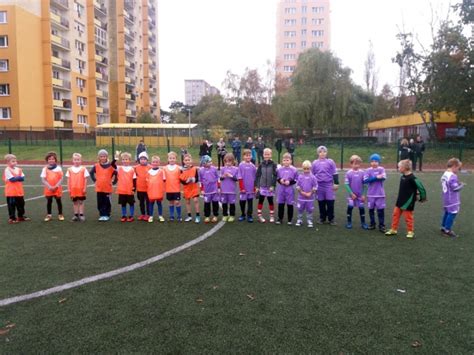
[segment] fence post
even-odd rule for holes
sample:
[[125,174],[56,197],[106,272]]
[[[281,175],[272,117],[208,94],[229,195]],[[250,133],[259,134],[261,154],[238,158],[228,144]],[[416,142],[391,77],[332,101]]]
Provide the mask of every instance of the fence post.
[[168,137],[167,138],[167,149],[168,153],[171,151],[170,146],[170,141]]
[[459,142],[459,159],[462,163],[463,149],[464,142],[460,141],[462,142]]
[[63,149],[62,140],[63,139],[59,138],[59,152],[60,160],[60,164],[63,165]]
[[11,138],[8,138],[8,153],[11,154],[12,154],[12,145]]
[[111,156],[115,156],[115,137],[112,137],[111,140],[112,150],[111,154],[113,155]]
[[341,154],[340,158],[341,156],[340,165],[340,169],[343,170],[344,154],[344,141],[341,141]]
[[395,170],[398,171],[399,154],[400,141],[397,141],[396,148],[396,160],[395,158],[396,163]]

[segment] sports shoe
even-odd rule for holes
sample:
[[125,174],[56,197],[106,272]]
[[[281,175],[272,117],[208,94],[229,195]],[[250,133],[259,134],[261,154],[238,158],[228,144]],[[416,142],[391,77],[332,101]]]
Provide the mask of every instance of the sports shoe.
[[247,222],[249,223],[253,223],[254,221],[253,217],[252,216],[248,216],[247,218]]
[[71,220],[73,222],[78,222],[80,220],[78,216],[73,216]]
[[19,217],[18,216],[17,221],[22,222],[27,221],[31,221],[31,218],[30,218],[26,216],[22,216],[24,217]]
[[192,216],[187,216],[184,221],[187,222],[189,222],[193,220]]
[[397,230],[390,229],[384,234],[387,236],[393,236],[397,235]]
[[142,221],[146,220],[144,215],[139,215],[137,218],[138,221]]
[[233,223],[235,221],[235,217],[233,216],[229,216],[228,220],[226,220],[230,223]]
[[308,221],[307,225],[309,229],[310,228],[311,228],[315,227],[313,226],[313,222],[312,221]]
[[165,220],[163,216],[159,216],[158,219],[160,223],[166,222],[165,221]]
[[324,224],[326,222],[323,220],[319,219],[316,223],[320,225]]
[[229,216],[223,216],[222,221],[227,222],[229,218]]
[[353,223],[349,222],[344,226],[348,229],[352,229],[352,224]]
[[179,217],[175,220],[178,222],[183,222],[183,221],[182,217]]
[[8,224],[16,224],[19,222],[15,219],[9,219],[8,222]]
[[49,214],[45,216],[44,221],[47,222],[51,221],[52,219],[52,215],[49,215]]
[[277,225],[278,225],[282,224],[282,220],[278,219],[275,221],[276,226]]
[[106,222],[110,220],[110,216],[104,216],[104,221]]
[[81,215],[83,216],[79,216],[80,223],[81,222],[85,222],[86,220],[85,216]]
[[261,215],[259,215],[258,218],[258,222],[263,223],[267,222],[266,221],[265,218]]
[[174,222],[175,221],[174,217],[170,217],[169,220],[169,222]]
[[293,225],[292,221],[288,221],[287,224],[288,226],[292,226]]
[[367,229],[370,230],[375,230],[376,226],[375,224],[370,224]]
[[218,218],[219,217],[216,216],[212,217],[211,222],[213,223],[217,223],[218,222]]
[[200,216],[196,216],[194,222],[194,223],[198,224],[202,221],[201,220]]
[[271,215],[269,219],[270,224],[271,223],[274,223],[275,221],[275,219],[273,215]]
[[456,238],[459,236],[453,231],[451,230],[447,231],[449,230],[445,230],[445,234],[447,237]]
[[300,227],[302,224],[302,220],[297,220],[296,224],[295,225],[295,226]]
[[446,234],[447,232],[447,230],[443,227],[441,227],[440,230],[441,233]]
[[368,230],[368,225],[366,223],[362,223],[361,226],[362,229],[367,230]]
[[333,220],[331,221],[329,221],[329,225],[332,226],[337,226],[337,223]]
[[150,216],[148,219],[148,223],[153,223],[154,219],[153,220],[153,216]]
[[120,220],[122,222],[127,222],[127,217],[126,216],[122,216]]
[[64,221],[65,219],[63,215],[58,215],[58,220],[60,221]]
[[246,216],[245,215],[241,215],[238,219],[239,222],[245,221],[246,220]]
[[379,226],[379,231],[383,233],[387,232],[386,231],[386,227],[384,225],[380,225],[382,226]]
[[127,222],[134,222],[135,220],[133,216],[129,216],[127,219]]
[[205,223],[207,224],[210,223],[211,219],[209,217],[205,217],[204,222]]
[[406,236],[406,238],[413,239],[415,235],[413,231],[409,231]]

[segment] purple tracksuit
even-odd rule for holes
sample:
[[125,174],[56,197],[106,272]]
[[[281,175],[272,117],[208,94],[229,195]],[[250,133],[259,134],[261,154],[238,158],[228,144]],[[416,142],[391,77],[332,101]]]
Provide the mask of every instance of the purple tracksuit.
[[301,193],[298,196],[297,206],[298,210],[298,219],[301,220],[304,212],[306,212],[308,221],[312,221],[313,217],[314,205],[315,197],[315,193],[318,189],[318,183],[316,178],[313,174],[309,173],[307,174],[300,174],[298,177],[296,186],[299,191],[306,192],[313,192],[311,197],[302,196]]
[[345,179],[345,183],[357,197],[354,201],[352,198],[350,193],[348,193],[347,202],[349,207],[357,207],[364,208],[364,201],[362,200],[364,187],[363,185],[364,175],[364,170],[357,170],[357,171],[350,169],[346,174]]
[[240,181],[240,187],[246,191],[240,194],[240,200],[253,200],[255,197],[255,184],[256,172],[257,170],[254,164],[252,163],[241,162],[238,168],[238,174],[237,176]]
[[[297,182],[298,176],[298,172],[296,168],[292,166],[285,167],[283,166],[277,169],[277,180],[280,184],[277,189],[277,204],[283,204],[294,205],[294,189],[293,185]],[[290,185],[287,186],[283,184],[283,180],[289,181]]]
[[316,178],[318,185],[317,197],[318,201],[329,200],[335,200],[335,192],[333,188],[334,184],[334,175],[337,175],[337,169],[333,159],[326,159],[317,159],[313,161],[311,170],[313,174]]
[[[236,188],[235,186],[238,179],[238,173],[239,169],[234,166],[227,167],[229,166],[225,166],[221,169],[220,173],[221,189],[221,193],[220,200],[222,204],[236,204]],[[231,177],[225,176],[225,175],[230,173]]]
[[215,202],[219,202],[218,186],[219,174],[217,168],[213,166],[208,167],[210,168],[202,167],[199,170],[199,178],[203,190],[204,198],[205,203]]
[[[386,205],[386,201],[384,187],[384,181],[386,178],[386,173],[384,167],[379,166],[375,168],[370,167],[365,170],[364,177],[364,181],[368,181],[367,197],[369,209],[385,209]],[[384,177],[380,180],[374,180],[378,175],[382,175]]]
[[459,212],[461,203],[460,198],[460,191],[463,187],[463,185],[459,183],[458,177],[454,172],[445,171],[441,179],[442,191],[443,207],[446,213],[456,214]]

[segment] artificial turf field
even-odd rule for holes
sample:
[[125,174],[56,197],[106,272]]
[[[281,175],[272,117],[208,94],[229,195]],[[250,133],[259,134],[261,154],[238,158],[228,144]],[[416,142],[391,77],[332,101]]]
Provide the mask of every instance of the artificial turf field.
[[[474,208],[473,174],[462,174],[460,179],[468,184],[462,192],[462,210],[453,229],[461,236],[454,240],[441,237],[438,226],[441,214],[439,173],[417,173],[426,186],[429,200],[426,204],[417,204],[415,212],[415,240],[406,240],[403,221],[397,238],[386,237],[377,231],[364,231],[358,228],[358,213],[354,212],[354,230],[345,230],[345,193],[340,189],[336,203],[336,227],[325,225],[315,228],[239,223],[228,224],[202,243],[147,267],[109,279],[31,301],[0,307],[0,353],[156,352],[165,353],[215,353],[232,352],[255,353],[470,353],[474,351],[473,267],[474,225],[472,212]],[[115,195],[113,221],[106,223],[98,223],[93,188],[89,188],[85,223],[69,223],[72,207],[66,194],[64,198],[66,221],[43,222],[46,201],[40,199],[27,202],[26,209],[33,221],[8,226],[6,206],[0,208],[4,217],[0,231],[0,299],[37,291],[111,270],[150,258],[204,234],[213,226],[182,223],[121,223]],[[388,223],[397,192],[399,176],[393,172],[386,182]],[[39,168],[26,170],[27,184],[39,180]],[[41,187],[26,188],[27,199],[42,194]]]

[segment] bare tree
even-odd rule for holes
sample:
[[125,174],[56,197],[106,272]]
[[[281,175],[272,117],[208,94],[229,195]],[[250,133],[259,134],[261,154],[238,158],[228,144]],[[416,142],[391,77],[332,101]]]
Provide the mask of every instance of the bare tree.
[[376,67],[375,55],[372,41],[369,41],[369,48],[367,53],[367,57],[364,66],[364,79],[366,86],[367,91],[375,95],[377,90],[378,82],[378,71]]

